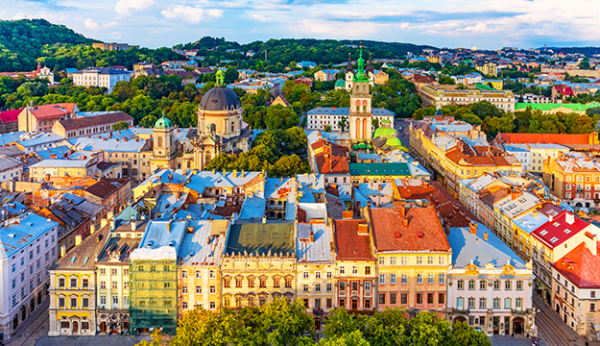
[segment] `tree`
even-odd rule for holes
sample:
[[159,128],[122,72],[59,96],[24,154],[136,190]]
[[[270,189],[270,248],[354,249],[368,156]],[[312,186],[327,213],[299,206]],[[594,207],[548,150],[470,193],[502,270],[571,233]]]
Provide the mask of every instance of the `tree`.
[[157,328],[152,332],[150,341],[144,340],[143,340],[135,346],[169,346],[170,342],[168,341],[170,340],[168,336],[163,336],[160,329]]
[[488,117],[494,117],[501,116],[504,112],[498,109],[498,108],[488,101],[484,100],[470,105],[470,109],[473,114],[477,115],[480,119],[484,119]]
[[348,117],[342,116],[340,120],[339,120],[337,125],[340,127],[341,131],[344,132],[348,126],[348,122],[347,118]]
[[373,118],[372,121],[372,125],[374,128],[375,129],[379,128],[380,126],[379,120],[375,118]]
[[325,130],[327,132],[331,132],[332,128],[330,125],[326,125]]
[[454,79],[448,76],[446,76],[442,74],[440,74],[438,78],[438,80],[439,84],[444,85],[455,85],[456,83]]
[[123,121],[121,121],[117,123],[112,125],[112,127],[113,131],[117,131],[124,130],[128,129],[129,125],[129,124]]
[[299,124],[299,119],[298,115],[294,111],[294,110],[288,107],[284,107],[280,105],[275,105],[267,108],[265,119],[265,124],[269,130],[282,129],[286,129]]
[[455,322],[452,326],[452,335],[453,345],[478,346],[491,346],[492,344],[487,335],[481,331],[476,331],[473,327],[468,326],[466,322],[462,322],[458,321],[460,322]]
[[336,338],[327,338],[321,339],[318,345],[321,346],[370,346],[371,344],[366,340],[365,340],[363,335],[358,329],[352,332],[341,336]]

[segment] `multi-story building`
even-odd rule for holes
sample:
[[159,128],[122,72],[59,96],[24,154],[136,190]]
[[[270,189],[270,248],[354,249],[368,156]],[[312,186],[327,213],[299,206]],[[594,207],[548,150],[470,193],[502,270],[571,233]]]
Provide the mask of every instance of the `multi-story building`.
[[597,341],[600,333],[600,311],[596,305],[600,303],[597,294],[600,290],[600,280],[597,273],[600,266],[600,260],[596,238],[593,243],[583,242],[552,264],[552,289],[554,293],[551,305],[564,322],[578,334],[590,340]]
[[226,253],[221,263],[222,291],[222,307],[239,309],[248,306],[261,306],[277,298],[294,299],[296,295],[296,264],[294,230],[294,223],[243,223],[231,226],[227,242]]
[[420,91],[420,95],[423,101],[423,106],[433,106],[439,109],[444,106],[452,104],[459,105],[468,105],[483,101],[488,101],[499,109],[509,112],[514,112],[515,108],[515,101],[514,94],[509,90],[487,90],[480,88],[462,90],[458,89],[454,86],[435,84],[425,84]]
[[563,153],[558,158],[549,159],[544,162],[544,183],[553,191],[554,195],[562,201],[572,206],[577,207],[596,208],[600,207],[600,163],[597,161],[579,153]]
[[132,74],[125,70],[116,69],[108,67],[89,67],[73,73],[73,83],[75,86],[90,87],[102,87],[106,88],[109,94],[119,81],[129,81]]
[[129,256],[137,247],[148,223],[147,221],[133,219],[125,222],[111,223],[109,232],[96,261],[96,321],[97,332],[101,334],[121,334],[129,331],[129,268]]
[[541,296],[549,305],[553,299],[552,294],[553,291],[552,286],[552,265],[567,254],[573,249],[582,243],[586,243],[590,250],[596,245],[596,236],[600,234],[600,230],[595,226],[577,217],[572,212],[564,211],[555,215],[549,215],[548,222],[542,225],[532,232],[531,236],[532,242],[532,250],[533,270],[536,277],[535,282],[539,289]]
[[412,313],[420,311],[436,311],[440,317],[445,315],[446,299],[446,274],[452,258],[452,250],[446,238],[445,234],[434,207],[407,206],[401,202],[402,206],[391,208],[369,208],[368,218],[372,228],[372,236],[374,240],[377,263],[378,286],[377,305],[378,309],[401,307],[407,308]]
[[131,45],[124,43],[118,43],[114,42],[110,43],[98,42],[93,43],[91,47],[103,50],[115,51],[120,50],[126,50],[124,51],[134,48],[139,48],[139,46],[137,45]]
[[49,159],[38,162],[29,166],[29,180],[40,182],[45,181],[49,178],[69,177],[76,178],[95,177],[97,160],[96,156],[89,156],[81,155],[78,160],[72,160],[67,158],[53,159]]
[[113,216],[118,214],[132,198],[131,180],[126,178],[101,178],[97,183],[87,188],[84,192],[84,197],[94,204],[99,205],[103,207],[102,217],[106,217],[109,214]]
[[476,69],[486,75],[490,75],[497,76],[498,69],[498,65],[496,63],[490,62],[486,62],[484,63],[480,63],[476,64]]
[[178,275],[180,279],[178,284],[180,317],[187,311],[198,307],[215,312],[219,311],[221,307],[221,277],[220,264],[225,249],[227,236],[229,232],[230,222],[226,220],[198,221],[194,220],[189,222],[179,253]]
[[311,172],[324,175],[325,184],[350,184],[349,163],[346,153],[347,152],[346,148],[322,139],[321,139],[309,146],[308,159],[311,168]]
[[480,328],[488,335],[498,334],[503,335],[524,334],[535,335],[534,323],[535,313],[532,302],[532,289],[533,275],[531,265],[524,262],[499,239],[483,225],[474,222],[468,227],[450,228],[447,237],[453,252],[451,267],[448,272],[448,302],[447,309],[448,319],[453,322],[462,321],[476,328]]
[[[335,305],[335,281],[334,276],[336,272],[335,253],[331,246],[333,240],[332,225],[328,222],[324,204],[307,204],[303,209],[299,209],[299,214],[306,214],[306,219],[298,220],[296,233],[297,281],[297,298],[302,300],[307,309],[314,314],[316,320],[320,321],[323,313],[328,313]],[[322,213],[316,213],[314,209],[318,209],[320,205]]]
[[150,221],[137,249],[133,250],[130,255],[129,268],[129,329],[132,335],[149,332],[151,328],[161,328],[166,334],[174,334],[177,326],[179,300],[177,259],[177,254],[183,243],[184,236],[188,231],[189,220],[154,220]]
[[113,131],[113,126],[121,122],[126,123],[129,127],[133,127],[134,123],[133,118],[124,112],[99,112],[85,116],[80,116],[64,119],[54,123],[52,127],[52,132],[64,138],[74,138],[84,136],[90,136]]
[[47,296],[48,282],[48,269],[55,261],[57,257],[57,232],[58,224],[39,215],[30,213],[25,213],[14,218],[3,221],[0,225],[0,240],[2,244],[3,256],[0,260],[3,274],[2,287],[3,292],[0,313],[0,330],[4,335],[5,340],[10,339],[18,326],[31,316]]
[[[517,246],[519,241],[515,234],[514,225],[513,221],[517,218],[535,209],[537,209],[540,204],[540,199],[534,195],[526,191],[525,192],[520,188],[515,188],[510,191],[510,195],[499,201],[493,206],[494,210],[494,230],[496,234],[501,239],[507,244],[512,247]],[[525,252],[529,254],[530,246],[529,242],[527,240]]]
[[376,259],[373,253],[373,246],[367,220],[363,219],[342,219],[334,221],[334,231],[337,269],[334,277],[336,282],[336,308],[343,308],[355,311],[372,311],[376,309],[377,286]]
[[30,105],[21,111],[18,116],[18,131],[31,132],[36,131],[45,133],[52,132],[53,127],[56,122],[73,117],[78,111],[78,106],[74,103],[60,103],[62,104],[34,105]]
[[49,314],[49,336],[92,336],[96,334],[96,262],[99,252],[105,243],[111,228],[106,227],[93,234],[59,260],[50,269],[50,282],[49,293],[50,297]]
[[315,72],[314,77],[315,81],[319,81],[323,82],[328,81],[334,81],[338,78],[336,78],[337,74],[341,71],[334,69],[324,69],[326,70],[322,70]]
[[23,167],[24,167],[23,162],[18,160],[14,158],[4,156],[0,156],[0,182],[11,181],[22,181]]

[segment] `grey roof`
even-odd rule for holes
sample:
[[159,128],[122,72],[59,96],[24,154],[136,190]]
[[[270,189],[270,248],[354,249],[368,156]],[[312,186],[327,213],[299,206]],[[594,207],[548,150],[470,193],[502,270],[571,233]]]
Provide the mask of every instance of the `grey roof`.
[[241,108],[241,103],[238,97],[235,92],[230,89],[226,87],[221,86],[217,86],[207,92],[202,98],[199,108],[200,111],[219,111],[236,109]]
[[[297,224],[296,252],[299,263],[314,262],[333,262],[333,257],[331,247],[333,237],[331,227],[325,224]],[[313,235],[311,240],[311,234]]]
[[295,250],[294,229],[294,223],[248,223],[246,224],[238,224],[231,226],[229,237],[227,243],[227,253],[252,253],[256,255],[262,255],[271,252],[274,254],[294,254]]
[[3,171],[15,168],[23,165],[21,162],[11,158],[5,157],[0,157],[0,171]]
[[16,156],[24,154],[24,152],[19,148],[15,146],[9,146],[7,147],[0,147],[0,155],[3,155],[8,157],[12,156]]
[[74,248],[66,254],[66,256],[58,260],[51,268],[51,270],[94,270],[96,260],[100,254],[101,249],[106,242],[107,236],[110,231],[110,227],[108,226],[103,228],[99,231],[89,236],[78,246]]
[[78,74],[86,72],[95,72],[99,74],[130,74],[128,71],[118,70],[108,67],[88,67],[83,69],[76,72],[72,72],[75,74]]
[[[477,228],[476,235],[471,233],[469,227],[455,228],[451,228],[448,237],[448,241],[452,249],[452,265],[456,268],[463,268],[473,263],[479,267],[483,267],[488,264],[492,264],[497,268],[503,267],[508,262],[517,269],[526,269],[525,262],[518,257],[510,248],[487,228],[483,225],[478,223]],[[487,241],[484,240],[484,233],[487,233]]]

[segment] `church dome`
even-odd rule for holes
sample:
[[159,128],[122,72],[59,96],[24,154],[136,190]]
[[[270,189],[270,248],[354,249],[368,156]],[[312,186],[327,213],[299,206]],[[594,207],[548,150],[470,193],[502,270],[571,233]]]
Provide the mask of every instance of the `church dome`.
[[199,108],[200,111],[228,111],[237,109],[241,107],[241,103],[237,95],[232,90],[225,86],[216,86],[207,92],[202,98]]
[[163,113],[163,116],[157,120],[154,126],[155,129],[167,129],[171,127],[172,127],[171,121],[167,118],[166,118]]
[[396,131],[394,129],[386,127],[378,127],[375,131],[373,135],[373,138],[386,137],[386,138],[391,136],[391,135],[396,133]]
[[335,87],[345,87],[345,81],[341,79],[338,79],[335,84]]
[[391,146],[397,147],[398,146],[402,146],[402,144],[398,137],[391,137],[387,139],[386,144],[386,145]]

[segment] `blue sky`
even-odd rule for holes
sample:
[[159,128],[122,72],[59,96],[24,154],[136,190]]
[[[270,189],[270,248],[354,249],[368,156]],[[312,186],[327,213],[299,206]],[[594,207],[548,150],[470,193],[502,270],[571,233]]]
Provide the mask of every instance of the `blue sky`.
[[556,45],[569,46],[600,46],[600,0],[351,0],[192,0],[188,1],[166,0],[2,0],[3,5],[0,9],[0,19],[44,18],[54,23],[63,24],[89,37],[105,41],[125,42],[153,48],[195,41],[204,36],[222,37],[242,43],[273,38],[296,38],[369,39],[432,45],[439,47],[477,47],[481,49],[494,49],[509,45],[525,48]]

